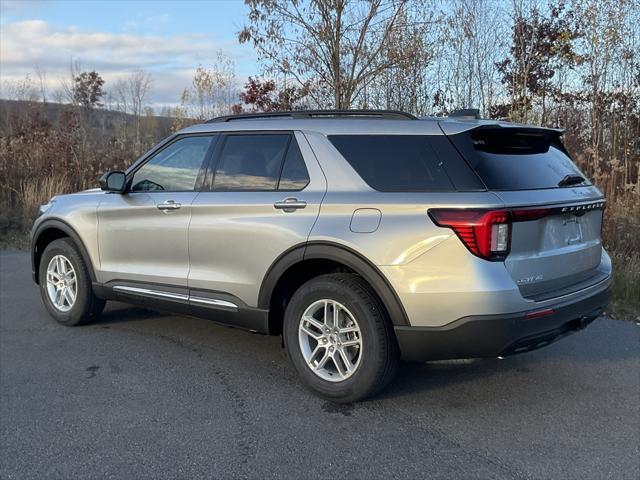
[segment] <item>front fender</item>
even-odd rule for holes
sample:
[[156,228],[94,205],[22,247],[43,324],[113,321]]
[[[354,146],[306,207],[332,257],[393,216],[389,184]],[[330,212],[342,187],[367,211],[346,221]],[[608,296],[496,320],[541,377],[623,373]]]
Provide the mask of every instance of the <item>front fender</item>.
[[87,267],[92,281],[96,281],[95,269],[93,263],[85,245],[77,231],[67,222],[58,218],[46,218],[35,222],[31,235],[31,254],[32,276],[35,283],[39,284],[39,266],[42,253],[48,244],[57,239],[67,237],[73,241],[82,257]]

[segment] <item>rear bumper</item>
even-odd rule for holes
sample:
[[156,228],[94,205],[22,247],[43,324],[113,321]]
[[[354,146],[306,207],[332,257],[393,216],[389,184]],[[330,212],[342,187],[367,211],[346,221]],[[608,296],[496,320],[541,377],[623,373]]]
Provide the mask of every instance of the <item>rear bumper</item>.
[[542,317],[527,319],[524,312],[501,315],[472,316],[461,318],[443,327],[414,327],[398,326],[394,327],[403,360],[416,361],[505,356],[532,350],[545,346],[566,335],[584,328],[603,312],[610,299],[611,293],[609,287],[589,297],[569,303],[560,303],[551,306],[555,312]]

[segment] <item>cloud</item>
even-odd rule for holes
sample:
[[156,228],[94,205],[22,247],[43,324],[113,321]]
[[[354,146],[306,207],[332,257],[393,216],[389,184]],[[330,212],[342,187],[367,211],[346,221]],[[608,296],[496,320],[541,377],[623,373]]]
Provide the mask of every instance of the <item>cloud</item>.
[[[199,64],[208,65],[215,57],[215,52],[221,48],[233,56],[234,45],[217,44],[202,34],[178,35],[138,35],[131,33],[90,32],[82,31],[74,27],[57,28],[42,20],[26,20],[4,24],[0,30],[0,75],[3,81],[14,81],[22,78],[36,68],[46,72],[48,87],[56,88],[60,78],[68,74],[70,62],[74,60],[80,61],[84,70],[97,70],[105,79],[108,87],[109,83],[136,69],[144,69],[152,73],[154,84],[153,103],[172,103],[177,101],[183,88],[188,85],[194,70]],[[243,55],[239,53],[238,58],[242,59]]]
[[118,68],[137,67],[150,67],[161,64],[182,62],[205,56],[214,50],[209,42],[200,35],[177,35],[168,37],[156,36],[141,36],[133,34],[119,34],[100,32],[81,32],[77,28],[55,29],[43,20],[27,20],[4,25],[1,33],[0,56],[4,67],[27,67],[36,63],[44,65],[57,65],[61,59],[67,62],[71,57],[80,58],[86,63]]

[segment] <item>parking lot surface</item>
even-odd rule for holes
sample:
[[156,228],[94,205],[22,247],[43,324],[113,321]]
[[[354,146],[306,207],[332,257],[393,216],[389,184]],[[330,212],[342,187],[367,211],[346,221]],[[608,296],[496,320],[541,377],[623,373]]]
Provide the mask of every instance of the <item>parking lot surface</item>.
[[218,325],[209,321],[169,315],[120,304],[109,304],[99,324],[70,328],[57,325],[42,306],[37,287],[31,280],[27,253],[7,252],[0,255],[0,479],[55,478],[296,478],[319,478],[574,479],[640,479],[640,327],[634,323],[599,318],[589,328],[542,350],[502,360],[475,360],[403,365],[395,382],[382,395],[360,404],[339,406],[321,400],[301,387],[288,363],[279,338],[256,335]]

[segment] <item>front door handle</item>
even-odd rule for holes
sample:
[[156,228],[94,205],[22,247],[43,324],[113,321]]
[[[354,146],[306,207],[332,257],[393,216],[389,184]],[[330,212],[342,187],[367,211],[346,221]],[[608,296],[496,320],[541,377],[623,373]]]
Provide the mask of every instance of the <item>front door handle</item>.
[[163,203],[156,205],[159,210],[167,211],[172,210],[176,210],[181,208],[181,204],[177,203],[173,200],[167,200]]
[[282,210],[287,213],[291,213],[298,209],[302,209],[306,207],[307,203],[303,201],[298,200],[297,198],[289,197],[282,201],[278,201],[274,203],[274,208]]

